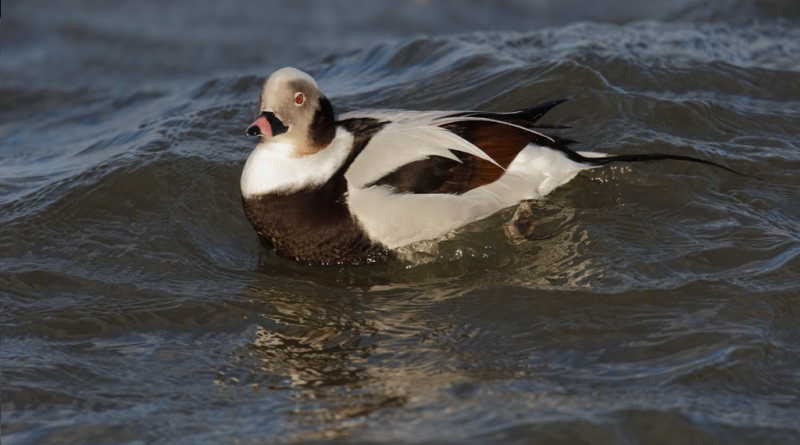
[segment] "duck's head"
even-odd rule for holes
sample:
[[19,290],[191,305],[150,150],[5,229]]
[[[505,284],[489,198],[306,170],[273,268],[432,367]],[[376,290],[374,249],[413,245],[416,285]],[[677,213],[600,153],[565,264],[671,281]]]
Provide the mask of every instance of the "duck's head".
[[274,72],[266,81],[261,92],[258,118],[246,129],[246,135],[259,136],[263,139],[277,138],[292,145],[295,156],[302,156],[315,153],[325,148],[335,137],[335,126],[333,109],[329,101],[320,91],[317,83],[311,76],[299,70],[287,67]]

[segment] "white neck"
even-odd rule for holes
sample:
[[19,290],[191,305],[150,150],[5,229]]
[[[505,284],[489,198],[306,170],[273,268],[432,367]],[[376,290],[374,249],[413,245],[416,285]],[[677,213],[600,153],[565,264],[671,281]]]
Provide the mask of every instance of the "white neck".
[[329,146],[316,153],[295,158],[294,153],[301,152],[289,141],[278,141],[271,139],[257,145],[246,161],[240,182],[242,194],[245,198],[271,193],[278,193],[287,194],[304,188],[323,184],[329,180],[343,163],[352,148],[353,136],[348,132],[337,128],[336,136]]

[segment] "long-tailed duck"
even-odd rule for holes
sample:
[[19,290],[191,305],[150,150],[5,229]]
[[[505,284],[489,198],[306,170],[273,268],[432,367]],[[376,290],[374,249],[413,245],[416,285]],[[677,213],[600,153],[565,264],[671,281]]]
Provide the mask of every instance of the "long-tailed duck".
[[284,257],[313,264],[354,264],[378,262],[392,258],[396,248],[423,240],[433,239],[524,200],[539,199],[585,170],[616,162],[633,162],[670,159],[698,162],[732,170],[712,162],[685,156],[660,154],[611,155],[574,151],[568,147],[573,141],[541,133],[539,129],[557,129],[569,126],[536,124],[542,116],[564,100],[548,102],[513,112],[502,113],[467,111],[429,111],[369,110],[345,113],[336,118],[331,104],[310,75],[293,68],[282,68],[271,75],[265,83],[260,97],[260,115],[245,132],[261,140],[246,162],[241,179],[244,210],[262,242]]

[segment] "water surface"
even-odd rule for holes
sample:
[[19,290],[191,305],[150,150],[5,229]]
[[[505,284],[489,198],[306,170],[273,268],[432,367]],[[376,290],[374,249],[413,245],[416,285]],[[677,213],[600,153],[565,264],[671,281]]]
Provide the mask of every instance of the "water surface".
[[[800,29],[796,2],[612,2],[603,8],[578,0],[565,3],[471,2],[457,9],[444,2],[314,3],[305,9],[288,2],[18,2],[8,9],[0,37],[0,292],[2,300],[2,432],[4,444],[273,443],[797,443],[800,439],[800,67]],[[363,267],[308,267],[281,259],[261,247],[241,208],[238,179],[254,141],[245,137],[262,81],[273,70],[289,64],[314,74],[338,112],[367,108],[510,110],[560,98],[571,99],[548,114],[545,122],[574,126],[557,134],[582,142],[579,149],[621,153],[660,152],[702,157],[764,180],[748,179],[702,165],[673,162],[614,166],[582,174],[537,206],[536,240],[510,243],[502,229],[513,208],[466,227],[407,262]]]

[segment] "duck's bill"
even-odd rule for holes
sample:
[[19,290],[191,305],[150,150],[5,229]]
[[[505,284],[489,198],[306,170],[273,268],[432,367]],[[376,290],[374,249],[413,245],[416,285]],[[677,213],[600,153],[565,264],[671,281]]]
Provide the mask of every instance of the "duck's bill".
[[288,131],[288,127],[284,125],[282,121],[276,117],[274,113],[265,111],[247,128],[246,133],[247,135],[254,136],[273,137]]
[[246,134],[250,136],[259,136],[272,137],[273,135],[272,129],[270,124],[266,116],[262,114],[246,129]]

